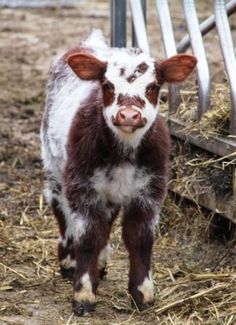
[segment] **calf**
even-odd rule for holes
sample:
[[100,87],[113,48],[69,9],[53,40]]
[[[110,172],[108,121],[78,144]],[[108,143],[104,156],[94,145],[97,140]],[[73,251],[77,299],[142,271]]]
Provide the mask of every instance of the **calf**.
[[110,48],[106,45],[100,32],[95,30],[80,46],[70,50],[53,65],[49,78],[45,113],[43,118],[41,134],[42,144],[42,156],[47,178],[47,183],[45,191],[47,201],[51,205],[59,226],[60,234],[58,249],[58,254],[62,275],[73,278],[74,285],[73,308],[75,313],[82,315],[93,310],[99,279],[105,273],[106,261],[110,251],[109,236],[113,222],[122,208],[123,215],[122,231],[125,244],[129,253],[130,265],[128,289],[137,307],[141,310],[154,302],[154,290],[150,266],[155,226],[158,220],[161,205],[165,197],[167,186],[168,162],[170,143],[169,134],[165,123],[158,114],[158,101],[160,89],[164,82],[179,82],[184,80],[196,66],[196,60],[193,56],[181,54],[160,62],[155,60],[148,54],[139,49],[124,49]]

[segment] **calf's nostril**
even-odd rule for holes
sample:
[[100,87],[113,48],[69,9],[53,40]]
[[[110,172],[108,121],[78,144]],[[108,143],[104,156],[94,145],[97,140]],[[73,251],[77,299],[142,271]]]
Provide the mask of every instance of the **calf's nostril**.
[[133,117],[134,120],[139,120],[141,116],[140,112],[138,112],[134,114]]
[[119,114],[121,119],[126,119],[126,117],[125,113],[120,112],[120,114]]

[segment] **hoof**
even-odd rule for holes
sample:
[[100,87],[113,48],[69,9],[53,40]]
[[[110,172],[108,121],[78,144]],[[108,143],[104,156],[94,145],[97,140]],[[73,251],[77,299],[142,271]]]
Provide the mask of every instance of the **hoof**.
[[154,304],[154,302],[150,303],[144,304],[138,304],[137,307],[139,311],[143,311],[153,306]]
[[88,301],[78,301],[74,300],[73,303],[73,312],[78,316],[85,316],[89,314],[95,310],[95,304]]
[[101,281],[107,274],[106,268],[105,267],[100,270],[99,271],[99,277]]
[[66,278],[70,280],[73,280],[75,269],[73,267],[66,269],[68,268],[65,268],[61,267],[60,270],[61,274],[63,278]]
[[138,309],[139,311],[143,311],[153,306],[154,305],[154,301],[153,301],[149,303],[144,303],[134,302],[133,298],[132,301],[132,307]]

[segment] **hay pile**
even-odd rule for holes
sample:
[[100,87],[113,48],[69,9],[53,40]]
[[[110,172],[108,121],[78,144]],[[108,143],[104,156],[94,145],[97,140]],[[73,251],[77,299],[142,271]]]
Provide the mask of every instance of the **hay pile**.
[[[197,120],[197,104],[198,102],[197,91],[198,90],[194,89],[190,91],[186,90],[181,92],[181,103],[177,111],[173,116],[183,122],[185,126],[182,131],[186,134],[193,132],[198,132],[203,138],[208,139],[213,136],[225,136],[229,135],[229,128],[231,111],[230,92],[228,83],[220,84],[213,83],[212,88],[210,106],[206,113],[205,113],[200,121]],[[164,110],[166,109],[164,105]]]
[[[220,212],[235,220],[235,178],[236,152],[231,153],[223,157],[219,157],[190,144],[174,139],[171,166],[171,175],[170,188],[180,194],[191,199],[194,202],[203,201],[207,202],[212,201],[210,207],[217,205]],[[186,90],[181,91],[182,101],[176,113],[170,116],[177,120],[184,126],[180,130],[187,138],[190,134],[200,136],[205,142],[210,141],[212,137],[219,136],[224,136],[233,139],[233,136],[229,136],[229,129],[231,110],[229,87],[228,83],[223,84],[213,84],[213,88],[211,96],[211,106],[199,122],[197,118],[197,106],[198,100],[196,88],[190,91]],[[165,102],[161,107],[161,111],[167,116],[168,109]],[[207,200],[201,199],[205,195],[209,195]]]
[[170,187],[173,188],[184,196],[189,197],[195,202],[197,197],[204,194],[214,193],[216,197],[227,199],[232,198],[234,193],[233,184],[234,174],[235,170],[236,158],[230,161],[223,157],[219,157],[194,146],[183,142],[179,140],[175,140],[172,147],[170,179]]

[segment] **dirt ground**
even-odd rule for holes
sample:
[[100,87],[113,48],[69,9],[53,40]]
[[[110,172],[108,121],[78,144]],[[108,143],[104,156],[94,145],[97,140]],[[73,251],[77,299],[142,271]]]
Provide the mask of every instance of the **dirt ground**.
[[[112,324],[228,324],[236,324],[236,246],[229,223],[224,220],[225,230],[220,218],[200,209],[194,205],[169,196],[165,202],[153,252],[153,274],[156,290],[156,301],[154,306],[141,313],[131,307],[127,286],[128,263],[127,255],[120,237],[119,220],[115,226],[112,237],[113,254],[108,266],[108,273],[106,279],[100,283],[96,310],[92,317],[78,318],[71,313],[72,284],[60,277],[56,256],[57,240],[57,227],[50,210],[46,205],[42,197],[43,177],[40,155],[39,131],[44,102],[44,92],[48,69],[52,60],[56,55],[77,42],[94,28],[102,28],[105,35],[109,40],[109,1],[83,1],[76,9],[18,9],[0,8],[0,169],[0,324],[9,325]],[[214,33],[206,37],[206,46],[211,63],[211,70],[215,81],[224,81],[223,66],[219,49],[216,44],[216,37]],[[164,57],[159,28],[155,20],[155,10],[150,1],[148,30],[153,54]],[[174,22],[178,41],[185,32],[179,0],[172,8],[174,12]],[[199,17],[201,21],[209,15],[209,1],[199,1],[200,12]],[[231,18],[230,20],[235,37],[236,21]],[[216,220],[213,227],[211,222],[212,219]]]

